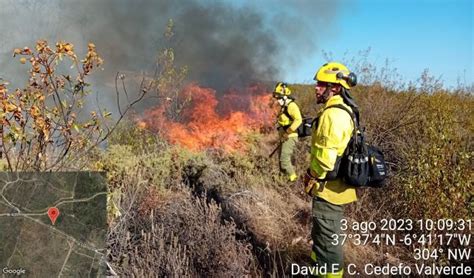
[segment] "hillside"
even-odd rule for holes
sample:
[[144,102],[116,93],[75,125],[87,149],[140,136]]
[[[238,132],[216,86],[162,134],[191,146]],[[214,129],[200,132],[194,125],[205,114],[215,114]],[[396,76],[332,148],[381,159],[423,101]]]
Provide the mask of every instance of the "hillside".
[[[109,143],[109,148],[100,155],[99,169],[107,171],[111,186],[109,209],[110,230],[108,235],[109,259],[113,271],[122,276],[141,275],[152,272],[161,276],[179,276],[188,275],[205,277],[252,276],[280,276],[289,274],[291,263],[309,264],[311,199],[301,193],[300,183],[288,184],[278,173],[277,157],[267,158],[278,140],[273,129],[265,129],[244,135],[240,143],[246,146],[239,151],[228,152],[223,148],[215,147],[202,150],[191,150],[179,144],[171,144],[162,136],[130,121],[122,124]],[[386,219],[432,219],[472,219],[472,163],[473,147],[472,143],[474,98],[470,93],[439,91],[427,93],[417,89],[400,91],[390,90],[376,84],[355,87],[353,93],[361,109],[362,123],[371,142],[383,149],[391,171],[390,179],[386,187],[379,189],[358,189],[359,201],[347,206],[345,214],[349,224],[373,221],[379,225],[371,234],[384,233],[402,236],[407,232],[399,229],[382,232],[381,223]],[[345,260],[360,267],[367,263],[382,265],[386,263],[414,265],[413,252],[421,243],[389,245],[371,242],[363,244],[348,239],[345,245]],[[312,86],[304,85],[292,85],[293,89],[305,115],[314,115],[316,111]],[[308,144],[307,139],[299,143],[295,162],[299,173],[304,173],[308,162]],[[430,257],[427,261],[460,264],[441,254],[438,258]],[[459,242],[442,243],[434,240],[429,248],[458,246]],[[411,233],[423,234],[427,231],[416,225]],[[349,230],[348,233],[360,234],[362,230]],[[456,233],[469,234],[468,228]]]

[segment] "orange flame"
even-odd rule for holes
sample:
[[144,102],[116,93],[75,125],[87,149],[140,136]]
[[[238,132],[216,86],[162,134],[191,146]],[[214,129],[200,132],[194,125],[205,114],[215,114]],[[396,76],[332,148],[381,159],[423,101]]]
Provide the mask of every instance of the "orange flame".
[[216,97],[216,93],[213,89],[201,87],[195,84],[191,84],[184,88],[177,101],[186,104],[179,114],[179,119],[170,119],[167,112],[172,104],[168,102],[145,111],[144,116],[137,124],[142,128],[146,128],[159,133],[171,143],[178,144],[192,150],[197,151],[210,148],[221,149],[227,152],[233,152],[246,149],[246,144],[243,136],[271,127],[276,113],[271,106],[271,94],[264,91],[260,85],[250,87],[243,92],[231,91],[222,97]]

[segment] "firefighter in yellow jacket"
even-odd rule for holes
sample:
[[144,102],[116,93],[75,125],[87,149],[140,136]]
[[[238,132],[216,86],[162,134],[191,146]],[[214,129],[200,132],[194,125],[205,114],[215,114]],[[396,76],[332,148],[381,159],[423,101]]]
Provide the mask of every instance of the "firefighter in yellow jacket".
[[293,182],[297,180],[298,175],[296,174],[294,166],[292,165],[291,158],[298,140],[297,128],[302,124],[302,118],[299,107],[294,101],[291,95],[291,91],[288,87],[286,83],[279,82],[274,89],[273,96],[278,102],[281,108],[278,117],[278,128],[281,142],[280,153],[280,168],[287,176],[289,181]]
[[[354,74],[349,71],[343,64],[332,62],[323,65],[316,73],[314,78],[317,82],[315,89],[317,103],[323,104],[317,125],[314,129],[311,142],[311,159],[310,166],[304,178],[305,191],[313,196],[313,204],[312,213],[313,225],[311,233],[313,244],[311,257],[320,272],[318,277],[343,277],[343,248],[340,241],[335,240],[335,235],[341,234],[341,221],[343,217],[343,205],[353,202],[357,200],[355,188],[348,186],[340,179],[325,181],[326,175],[332,171],[336,171],[335,166],[341,158],[350,139],[354,128],[354,124],[348,112],[338,108],[326,108],[333,105],[340,104],[352,111],[351,107],[346,104],[342,95],[356,83]],[[354,79],[352,83],[350,78]]]

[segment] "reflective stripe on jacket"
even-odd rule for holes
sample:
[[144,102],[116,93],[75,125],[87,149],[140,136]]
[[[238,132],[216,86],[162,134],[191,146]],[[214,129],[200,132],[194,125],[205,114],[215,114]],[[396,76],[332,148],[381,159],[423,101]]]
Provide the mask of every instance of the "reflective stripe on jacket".
[[[310,168],[313,175],[321,179],[325,178],[327,172],[334,170],[334,168],[337,158],[342,155],[351,137],[354,126],[350,115],[344,110],[337,108],[330,108],[320,113],[319,121],[317,127],[313,132],[311,143],[311,163]],[[334,204],[338,205],[350,203],[357,200],[355,188],[348,186],[343,183],[341,179],[329,181],[321,188],[315,188],[313,191],[314,195]],[[325,104],[321,111],[326,107],[337,104],[342,104],[352,111],[350,107],[344,104],[342,97],[339,94],[330,98]]]
[[286,109],[287,113],[290,117],[287,116],[283,109],[280,113],[278,117],[278,122],[280,126],[290,130],[291,131],[293,132],[289,133],[288,137],[297,137],[298,135],[296,131],[298,127],[302,124],[302,118],[300,110],[298,106],[295,102],[291,101],[284,109]]

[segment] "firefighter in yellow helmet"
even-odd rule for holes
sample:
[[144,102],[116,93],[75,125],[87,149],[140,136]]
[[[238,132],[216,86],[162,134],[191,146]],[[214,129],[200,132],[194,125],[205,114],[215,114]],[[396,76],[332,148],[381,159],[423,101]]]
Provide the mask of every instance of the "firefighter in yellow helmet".
[[317,267],[321,270],[319,277],[343,277],[343,268],[344,264],[343,249],[340,240],[336,243],[333,235],[341,234],[341,221],[343,217],[343,205],[353,202],[357,200],[355,188],[348,186],[340,179],[324,180],[328,177],[337,173],[337,166],[351,137],[354,128],[354,124],[348,112],[338,108],[327,108],[327,107],[339,104],[354,112],[355,106],[347,105],[353,103],[348,90],[356,84],[356,76],[352,73],[342,64],[335,62],[331,62],[323,65],[316,73],[314,78],[317,82],[315,88],[316,102],[323,105],[318,115],[318,123],[313,132],[311,143],[311,154],[310,165],[304,178],[305,191],[313,196],[313,204],[312,213],[313,225],[311,233],[313,244],[311,257]]
[[291,95],[291,91],[287,84],[282,82],[278,82],[274,89],[273,96],[277,101],[280,106],[280,112],[278,115],[278,121],[281,147],[280,148],[280,168],[287,176],[289,181],[293,182],[297,180],[298,176],[293,165],[292,166],[291,158],[298,141],[298,135],[296,131],[302,122],[302,118],[300,110]]

